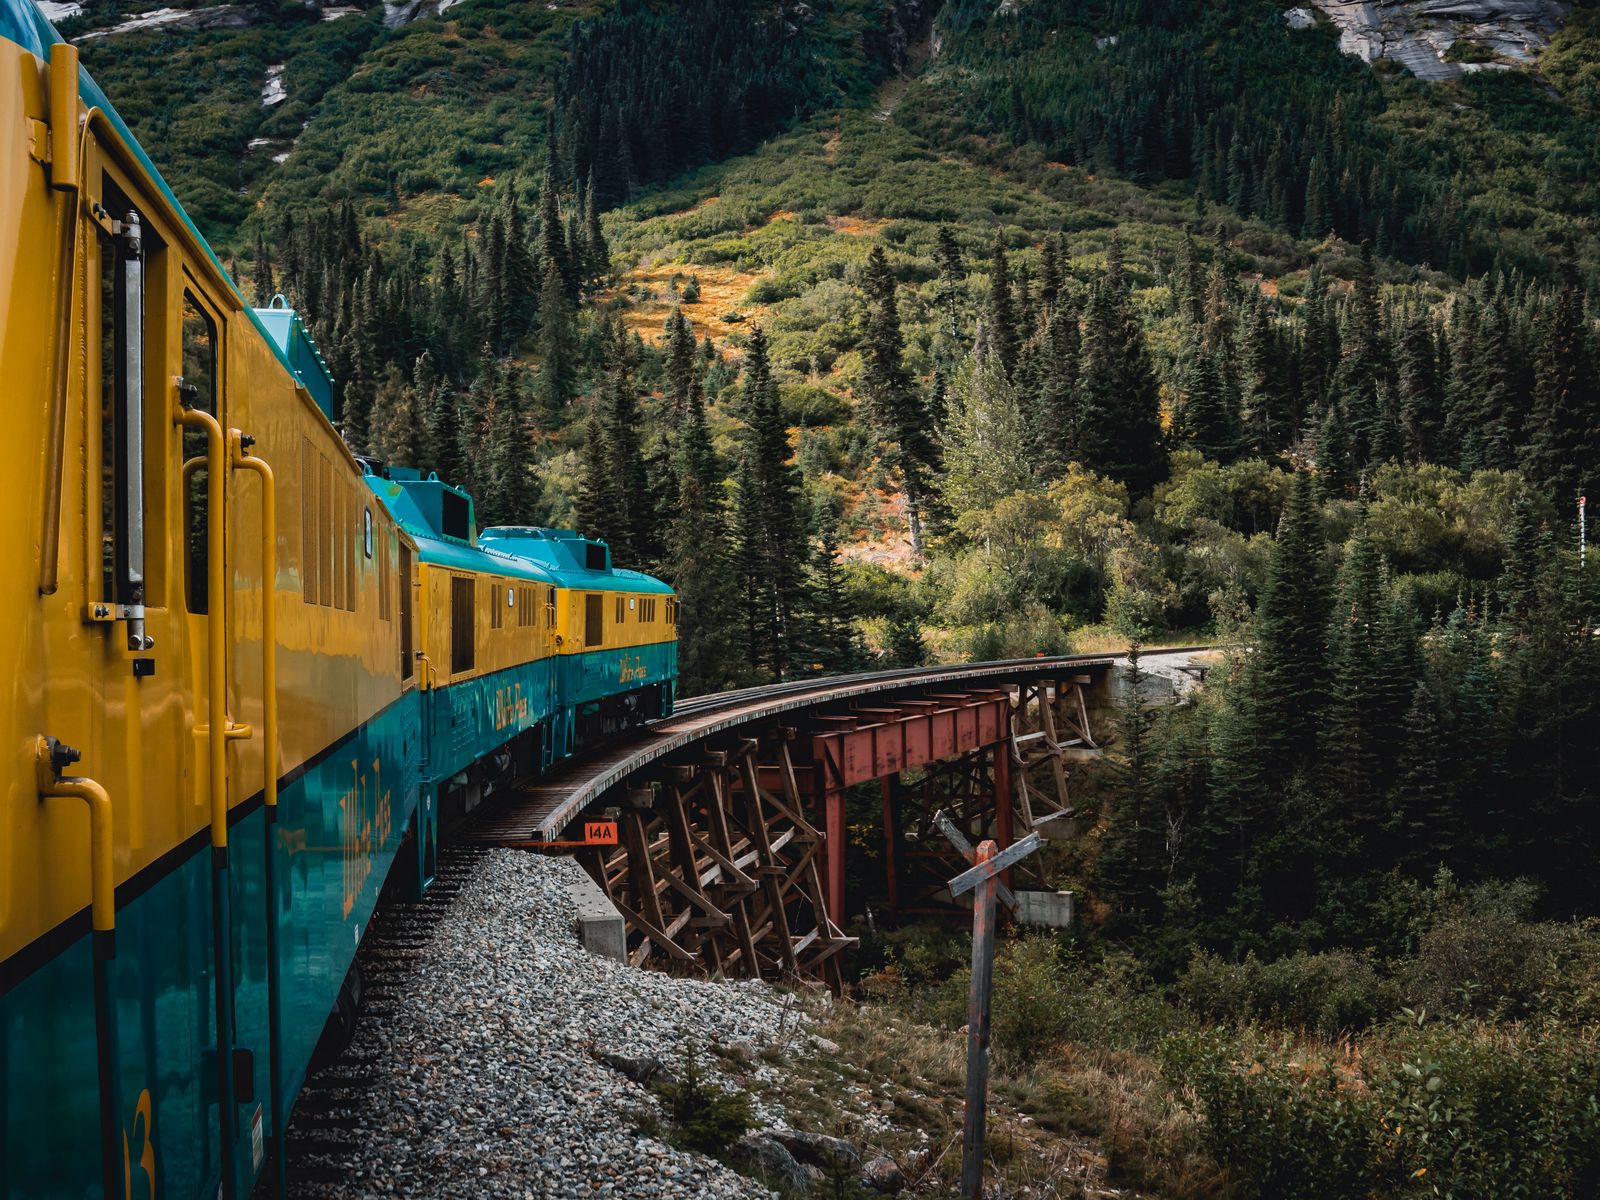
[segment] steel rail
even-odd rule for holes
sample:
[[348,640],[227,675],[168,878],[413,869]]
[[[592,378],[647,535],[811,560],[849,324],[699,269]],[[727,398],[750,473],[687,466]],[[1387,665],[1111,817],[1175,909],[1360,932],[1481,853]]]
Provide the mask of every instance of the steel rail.
[[[1127,657],[1126,650],[1100,653],[1028,658],[816,677],[695,697],[676,706],[673,715],[646,723],[631,739],[627,734],[591,755],[580,758],[555,777],[517,789],[496,814],[476,821],[466,837],[481,841],[522,840],[533,834],[548,842],[585,807],[612,788],[651,763],[719,733],[821,703],[836,703],[905,688],[965,684],[1048,674],[1086,665],[1109,666]],[[1201,645],[1148,650],[1147,655],[1192,653],[1214,648]],[[515,836],[507,832],[514,822],[521,832]],[[510,810],[513,804],[522,815],[520,821]]]

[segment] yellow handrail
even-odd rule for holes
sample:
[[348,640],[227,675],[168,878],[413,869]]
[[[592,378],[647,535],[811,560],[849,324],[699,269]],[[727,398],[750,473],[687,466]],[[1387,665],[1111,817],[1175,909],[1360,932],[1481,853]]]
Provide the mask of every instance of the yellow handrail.
[[262,487],[262,539],[263,608],[262,623],[263,651],[263,800],[268,807],[276,806],[278,774],[278,711],[276,653],[277,644],[275,590],[276,570],[275,475],[270,465],[263,459],[247,452],[254,439],[248,439],[239,429],[229,429],[228,434],[229,451],[234,468],[254,471],[260,479]]
[[57,340],[50,397],[39,589],[42,594],[53,594],[58,587],[60,519],[70,346],[73,340],[68,333],[77,286],[77,240],[82,143],[79,126],[79,59],[77,47],[64,43],[51,45],[49,89],[51,133],[51,181],[53,189],[67,193],[62,202],[61,254],[58,275]]
[[110,796],[102,785],[86,777],[63,775],[62,768],[78,760],[78,752],[50,738],[40,736],[36,738],[35,755],[38,789],[41,796],[83,799],[88,804],[90,820],[91,906],[92,929],[98,934],[111,934],[115,927],[115,886],[113,852],[113,815]]
[[225,457],[223,431],[215,418],[204,410],[180,406],[174,417],[175,423],[200,429],[207,437],[207,525],[208,741],[208,787],[210,803],[211,845],[218,850],[227,847],[228,800],[226,767],[228,734],[231,724],[226,712],[226,615],[224,545],[225,519],[224,507]]

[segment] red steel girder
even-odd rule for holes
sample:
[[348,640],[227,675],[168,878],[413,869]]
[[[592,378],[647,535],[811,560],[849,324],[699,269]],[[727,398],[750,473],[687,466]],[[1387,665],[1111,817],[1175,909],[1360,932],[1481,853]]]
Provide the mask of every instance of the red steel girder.
[[854,726],[812,735],[812,759],[822,773],[823,788],[830,791],[893,775],[904,770],[948,759],[1009,739],[1010,699],[1005,691],[986,691],[957,696],[937,696],[938,707],[931,707],[926,699],[904,704],[875,704],[870,712],[841,715],[838,720],[854,717]]

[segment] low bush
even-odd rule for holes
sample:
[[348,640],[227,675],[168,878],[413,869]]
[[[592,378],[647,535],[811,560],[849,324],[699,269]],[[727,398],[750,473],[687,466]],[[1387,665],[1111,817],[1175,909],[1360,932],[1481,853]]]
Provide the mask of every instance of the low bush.
[[710,1081],[701,1068],[698,1055],[691,1053],[685,1061],[680,1076],[661,1087],[661,1092],[678,1142],[687,1148],[714,1156],[725,1152],[755,1124],[749,1098],[743,1091],[725,1089]]

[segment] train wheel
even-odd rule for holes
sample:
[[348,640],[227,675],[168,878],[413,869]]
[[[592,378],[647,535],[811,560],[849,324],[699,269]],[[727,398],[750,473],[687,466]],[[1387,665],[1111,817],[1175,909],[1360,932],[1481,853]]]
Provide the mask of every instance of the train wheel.
[[364,1001],[364,979],[359,962],[354,962],[339,989],[334,1009],[330,1014],[313,1055],[313,1068],[329,1065],[341,1058],[352,1042]]

